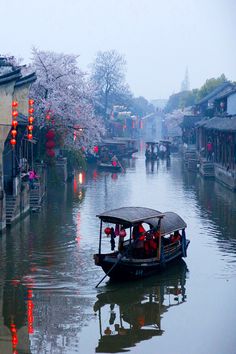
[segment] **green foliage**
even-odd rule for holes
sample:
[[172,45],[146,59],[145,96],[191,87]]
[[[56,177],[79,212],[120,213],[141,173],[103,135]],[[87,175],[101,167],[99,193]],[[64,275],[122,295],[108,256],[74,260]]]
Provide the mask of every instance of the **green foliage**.
[[70,170],[77,169],[81,169],[85,170],[87,167],[85,157],[82,151],[74,148],[75,149],[65,150],[63,153],[64,156],[67,157],[68,169]]
[[129,108],[135,116],[136,115],[142,117],[146,115],[155,111],[155,108],[148,100],[141,96],[137,97],[135,97],[130,100]]
[[171,95],[169,99],[165,108],[165,112],[169,113],[176,109],[182,109],[185,107],[194,105],[196,103],[196,99],[198,90],[196,88],[195,90],[189,91],[183,91],[176,94]]
[[227,81],[227,79],[223,73],[220,77],[216,78],[207,79],[203,86],[199,89],[197,97],[197,101],[199,101],[206,96],[218,86],[223,83]]
[[223,73],[220,77],[216,78],[207,79],[203,86],[199,89],[194,89],[190,91],[183,91],[176,94],[170,95],[169,99],[165,108],[165,112],[169,113],[176,109],[182,109],[185,107],[191,106],[195,104],[207,95],[212,91],[218,86],[223,83],[227,81],[227,79]]

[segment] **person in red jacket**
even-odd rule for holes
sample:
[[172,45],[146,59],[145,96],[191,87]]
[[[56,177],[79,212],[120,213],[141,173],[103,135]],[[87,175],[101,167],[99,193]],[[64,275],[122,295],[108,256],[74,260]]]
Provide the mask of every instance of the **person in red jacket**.
[[144,254],[144,245],[145,233],[146,231],[141,223],[138,224],[133,227],[133,232],[132,234],[134,242],[134,256],[138,258],[142,258]]
[[175,231],[174,234],[173,233],[170,237],[170,241],[171,243],[176,242],[181,240],[181,236],[179,232],[180,231]]

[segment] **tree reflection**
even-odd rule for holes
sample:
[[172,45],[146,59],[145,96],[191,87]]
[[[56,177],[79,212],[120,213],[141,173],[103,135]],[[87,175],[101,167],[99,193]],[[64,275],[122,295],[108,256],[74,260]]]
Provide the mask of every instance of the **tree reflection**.
[[99,314],[100,338],[95,352],[115,353],[127,351],[127,349],[136,345],[136,343],[149,339],[155,336],[160,336],[165,332],[161,327],[161,319],[164,313],[170,308],[184,303],[186,300],[185,286],[187,269],[186,263],[183,261],[166,271],[157,277],[153,277],[137,282],[123,284],[117,288],[117,283],[113,284],[111,283],[107,291],[97,295],[98,299],[94,305],[94,311]]

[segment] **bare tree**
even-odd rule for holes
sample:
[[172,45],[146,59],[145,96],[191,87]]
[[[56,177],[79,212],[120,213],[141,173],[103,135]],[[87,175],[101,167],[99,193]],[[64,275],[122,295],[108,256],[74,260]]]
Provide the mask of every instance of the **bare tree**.
[[98,99],[103,108],[102,110],[105,117],[107,117],[107,112],[108,108],[112,106],[112,97],[119,95],[119,94],[125,86],[125,68],[126,62],[123,56],[114,50],[112,50],[103,52],[99,51],[93,64],[92,65],[92,80],[95,86],[95,89],[97,93]]

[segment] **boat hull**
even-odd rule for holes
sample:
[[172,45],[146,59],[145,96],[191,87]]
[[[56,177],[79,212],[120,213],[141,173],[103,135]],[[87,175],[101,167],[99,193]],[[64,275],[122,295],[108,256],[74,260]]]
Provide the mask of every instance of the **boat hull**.
[[112,164],[108,164],[102,163],[104,164],[99,164],[98,167],[99,170],[101,170],[115,172],[119,172],[121,171],[121,167],[119,165],[115,166],[111,165]]
[[[181,249],[180,249],[175,253],[159,262],[156,258],[148,259],[128,259],[122,258],[120,259],[117,257],[118,253],[110,254],[97,254],[94,256],[96,265],[100,266],[103,270],[111,279],[124,280],[140,279],[141,278],[150,276],[161,271],[170,265],[181,260],[183,256]],[[188,246],[189,241],[186,245]]]

